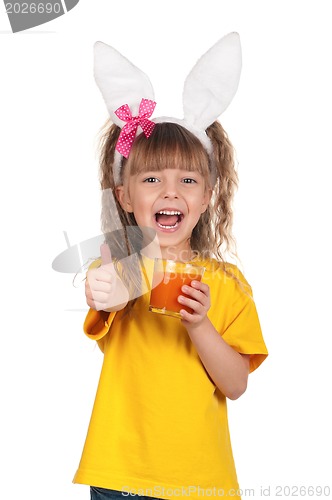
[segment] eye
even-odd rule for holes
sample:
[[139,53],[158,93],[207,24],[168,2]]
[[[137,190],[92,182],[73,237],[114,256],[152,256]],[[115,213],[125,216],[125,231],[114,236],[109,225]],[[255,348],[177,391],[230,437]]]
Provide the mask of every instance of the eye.
[[153,183],[160,182],[158,181],[160,180],[155,177],[149,177],[145,179],[144,178],[143,182],[152,183]]
[[197,183],[197,181],[195,179],[191,178],[184,178],[183,181],[185,183],[190,183],[194,184],[192,183]]

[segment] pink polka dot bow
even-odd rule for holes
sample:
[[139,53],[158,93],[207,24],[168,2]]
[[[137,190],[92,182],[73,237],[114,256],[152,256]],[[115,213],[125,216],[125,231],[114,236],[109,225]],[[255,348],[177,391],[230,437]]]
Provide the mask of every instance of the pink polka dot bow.
[[141,127],[146,137],[150,137],[154,127],[155,123],[148,119],[152,114],[156,105],[154,101],[142,98],[139,109],[139,115],[134,117],[133,117],[128,105],[124,104],[115,111],[116,116],[120,119],[126,122],[121,132],[116,146],[116,150],[125,157],[128,158],[130,150],[135,138],[138,126]]

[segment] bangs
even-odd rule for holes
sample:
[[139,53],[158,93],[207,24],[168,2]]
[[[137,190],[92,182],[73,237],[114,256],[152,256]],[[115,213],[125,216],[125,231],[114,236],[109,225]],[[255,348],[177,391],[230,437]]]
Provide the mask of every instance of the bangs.
[[127,165],[130,175],[134,175],[141,172],[148,171],[158,171],[170,168],[177,168],[189,171],[198,171],[204,178],[209,179],[209,157],[204,147],[196,136],[178,124],[166,122],[156,124],[150,137],[148,138],[142,133],[136,138],[132,147],[128,160],[124,160],[123,165]]

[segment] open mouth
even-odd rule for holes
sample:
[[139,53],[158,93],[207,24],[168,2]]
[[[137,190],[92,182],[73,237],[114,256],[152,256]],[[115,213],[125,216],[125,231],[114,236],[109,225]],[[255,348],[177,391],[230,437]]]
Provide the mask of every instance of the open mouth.
[[177,210],[161,210],[155,214],[155,219],[158,226],[163,229],[175,229],[179,224],[182,220],[184,216],[183,213]]

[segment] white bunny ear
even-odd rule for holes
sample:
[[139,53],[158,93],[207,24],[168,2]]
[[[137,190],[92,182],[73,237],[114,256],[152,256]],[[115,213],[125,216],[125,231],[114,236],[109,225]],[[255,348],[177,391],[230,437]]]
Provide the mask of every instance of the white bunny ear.
[[198,129],[204,130],[216,120],[226,109],[235,95],[238,87],[241,70],[241,48],[240,39],[238,33],[233,32],[225,36],[207,51],[198,61],[189,74],[185,82],[183,95],[184,117],[185,121],[191,124]]
[[114,111],[124,104],[128,104],[133,116],[138,115],[140,102],[142,98],[154,100],[154,92],[150,81],[146,74],[139,69],[112,47],[100,41],[94,44],[94,73],[95,79],[104,99],[109,113],[111,117],[112,122],[123,128],[124,122],[115,115]]

